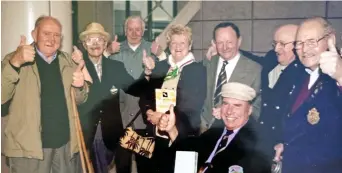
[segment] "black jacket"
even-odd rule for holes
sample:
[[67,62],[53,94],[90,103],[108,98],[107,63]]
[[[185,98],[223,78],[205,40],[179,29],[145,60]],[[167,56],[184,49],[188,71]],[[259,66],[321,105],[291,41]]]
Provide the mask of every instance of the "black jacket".
[[[175,111],[177,115],[177,127],[180,129],[181,135],[198,135],[201,121],[200,116],[201,111],[206,95],[206,70],[202,63],[194,62],[190,64],[185,66],[181,72],[180,77],[177,88],[177,97],[176,102]],[[141,98],[139,103],[145,120],[146,120],[146,111],[149,109],[155,110],[155,88],[161,88],[165,77],[170,67],[166,59],[157,63],[155,68],[152,73],[145,95]],[[153,128],[151,123],[147,122],[149,128]]]
[[[93,80],[93,83],[90,87],[87,100],[85,103],[79,106],[80,116],[86,142],[88,147],[90,146],[94,138],[98,122],[101,120],[102,132],[103,139],[106,146],[109,150],[114,150],[120,137],[123,133],[123,126],[121,117],[119,99],[120,89],[135,96],[139,96],[141,91],[137,83],[127,72],[124,66],[124,64],[118,61],[112,60],[102,57],[102,78],[100,83],[94,66],[88,56],[84,56],[86,66]],[[111,91],[116,87],[117,91],[114,95]]]
[[[259,134],[257,131],[258,125],[254,119],[250,118],[247,124],[243,127],[240,130],[228,145],[227,148],[215,156],[212,161],[212,169],[208,169],[205,173],[219,173],[228,172],[229,167],[236,165],[243,167],[243,173],[267,173],[271,171],[271,165],[267,162],[265,156],[257,147],[260,141]],[[207,131],[198,137],[194,137],[182,139],[179,135],[170,148],[167,147],[168,142],[163,139],[158,139],[156,142],[156,146],[154,156],[153,156],[160,166],[158,171],[164,173],[173,172],[174,168],[175,155],[176,151],[196,151],[198,154],[198,169],[206,164],[205,163],[214,149],[217,142],[221,136],[224,129],[222,128],[212,128]]]

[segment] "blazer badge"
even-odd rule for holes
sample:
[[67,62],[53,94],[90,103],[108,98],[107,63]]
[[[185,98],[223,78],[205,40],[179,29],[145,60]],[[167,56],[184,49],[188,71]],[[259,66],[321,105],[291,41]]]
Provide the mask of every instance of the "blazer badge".
[[110,93],[113,95],[117,93],[118,91],[118,89],[114,86],[112,86],[110,90]]
[[319,113],[316,108],[312,108],[311,111],[310,109],[307,115],[307,118],[308,122],[312,125],[314,125],[318,123],[320,119]]
[[243,168],[242,167],[237,165],[234,165],[229,167],[229,172],[227,173],[243,173]]

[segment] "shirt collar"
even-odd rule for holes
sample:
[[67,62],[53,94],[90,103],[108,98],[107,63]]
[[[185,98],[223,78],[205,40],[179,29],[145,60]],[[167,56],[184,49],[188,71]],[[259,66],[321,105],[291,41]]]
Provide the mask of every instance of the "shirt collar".
[[95,65],[102,65],[102,56],[100,57],[97,63],[95,63],[93,59],[88,55],[89,58],[91,62]]
[[140,49],[138,48],[145,44],[145,40],[143,38],[140,43],[136,48],[135,50],[133,48],[136,46],[131,47],[132,45],[128,43],[128,42],[127,38],[126,40],[122,42],[122,45],[121,49],[130,49],[135,52],[136,50]]
[[134,46],[129,43],[128,42],[128,46],[134,51],[136,51],[141,44],[140,42],[139,44]]
[[314,70],[308,69],[310,68],[305,68],[305,70],[310,76],[313,75],[318,75],[319,73],[319,68],[317,68]]
[[171,54],[170,54],[168,58],[168,62],[173,69],[176,65],[178,68],[182,68],[181,67],[189,62],[191,62],[195,61],[195,59],[192,53],[190,52],[189,51],[188,55],[187,55],[180,61],[176,63],[175,63],[173,58]]
[[[228,64],[236,64],[238,61],[241,55],[239,51],[232,59],[228,60]],[[223,63],[223,61],[227,61],[220,56],[219,60]]]
[[41,53],[37,47],[35,47],[36,51],[40,57],[42,57],[43,60],[50,64],[53,60],[55,60],[57,56],[57,52],[56,51],[54,55],[53,55],[51,60],[49,60],[42,52]]

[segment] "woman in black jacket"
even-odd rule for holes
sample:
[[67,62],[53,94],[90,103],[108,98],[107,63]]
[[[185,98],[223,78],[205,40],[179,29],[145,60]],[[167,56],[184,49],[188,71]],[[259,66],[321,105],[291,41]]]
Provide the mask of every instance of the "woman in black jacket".
[[[156,62],[155,67],[151,72],[149,83],[144,96],[140,100],[140,106],[149,127],[153,130],[155,125],[158,124],[161,115],[167,112],[156,112],[156,108],[155,89],[170,89],[176,91],[176,103],[175,110],[177,113],[177,126],[180,130],[179,131],[180,135],[193,136],[199,135],[200,131],[200,126],[201,120],[200,115],[206,95],[206,70],[202,63],[196,62],[192,53],[190,52],[192,43],[192,35],[191,30],[189,27],[181,25],[173,25],[167,33],[167,41],[171,54],[167,59],[159,62]],[[145,60],[143,64],[147,67],[148,65]]]

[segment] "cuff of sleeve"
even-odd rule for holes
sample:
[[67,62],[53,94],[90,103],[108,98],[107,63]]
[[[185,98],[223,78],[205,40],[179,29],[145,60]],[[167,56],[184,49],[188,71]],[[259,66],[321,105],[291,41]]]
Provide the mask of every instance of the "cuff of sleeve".
[[157,56],[159,60],[160,61],[165,60],[167,57],[165,52],[164,51],[158,56]]
[[107,58],[111,55],[107,50],[104,50],[103,55]]
[[159,131],[157,127],[155,127],[155,130],[156,136],[166,139],[170,139],[169,138],[167,135],[163,135],[159,133]]
[[20,67],[15,67],[9,60],[9,63],[14,70],[18,73],[20,72]]

